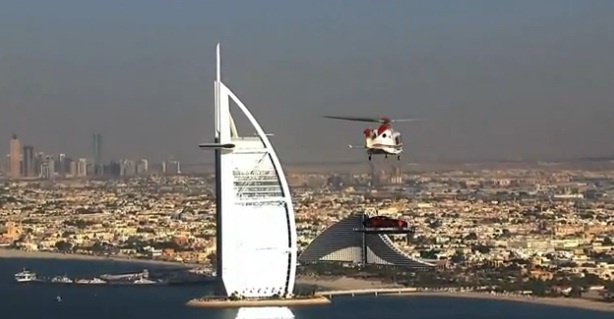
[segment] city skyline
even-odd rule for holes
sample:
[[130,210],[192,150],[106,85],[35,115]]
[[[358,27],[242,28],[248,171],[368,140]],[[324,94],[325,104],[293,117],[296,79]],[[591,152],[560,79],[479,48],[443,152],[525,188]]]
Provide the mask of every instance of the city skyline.
[[102,134],[93,133],[92,154],[88,155],[78,154],[74,158],[65,152],[51,153],[40,151],[35,152],[34,146],[30,145],[21,146],[21,141],[16,133],[11,136],[9,152],[6,156],[6,161],[0,165],[0,176],[11,180],[26,179],[82,178],[87,177],[119,177],[142,176],[152,174],[164,174],[171,175],[182,174],[181,161],[177,160],[165,160],[150,164],[150,160],[146,158],[133,159],[122,157],[105,161],[101,159],[102,143]]
[[[614,4],[600,1],[520,1],[492,4],[488,2],[393,3],[373,5],[365,1],[355,1],[352,6],[337,4],[294,4],[268,1],[278,9],[272,13],[265,4],[242,3],[244,10],[238,14],[230,4],[148,2],[125,4],[79,4],[62,1],[34,6],[17,2],[6,5],[0,17],[5,24],[0,55],[0,137],[15,133],[47,150],[86,154],[92,145],[85,137],[97,132],[105,136],[105,156],[159,158],[170,155],[185,162],[211,162],[213,158],[199,151],[196,144],[212,139],[209,123],[212,96],[209,87],[214,76],[211,49],[220,40],[228,53],[227,82],[242,89],[235,93],[242,99],[250,99],[254,114],[275,134],[272,138],[282,162],[361,160],[363,156],[345,146],[361,142],[362,125],[354,123],[333,123],[320,117],[326,114],[425,118],[423,122],[398,126],[407,146],[404,161],[553,160],[614,155],[614,96],[609,88],[614,81],[614,42],[612,38]],[[0,138],[0,150],[8,147],[6,138]]]

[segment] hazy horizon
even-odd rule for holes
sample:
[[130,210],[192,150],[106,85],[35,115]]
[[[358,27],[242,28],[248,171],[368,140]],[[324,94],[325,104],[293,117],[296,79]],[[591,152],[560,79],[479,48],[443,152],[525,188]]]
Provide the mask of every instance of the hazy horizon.
[[295,3],[285,1],[179,2],[134,0],[128,3],[61,1],[5,2],[0,17],[0,154],[7,154],[12,133],[19,135],[22,145],[33,145],[35,150],[90,157],[92,133],[103,134],[103,159],[148,157],[154,160],[177,158],[185,162],[212,162],[212,154],[199,150],[196,144],[213,139],[213,88],[216,42],[222,42],[223,80],[248,106],[266,131],[276,134],[271,139],[282,162],[344,161],[367,160],[364,152],[348,149],[346,145],[362,143],[363,124],[322,119],[321,115],[420,117],[425,121],[395,125],[407,146],[403,161],[556,160],[614,155],[614,1],[462,1],[412,2],[336,1]]

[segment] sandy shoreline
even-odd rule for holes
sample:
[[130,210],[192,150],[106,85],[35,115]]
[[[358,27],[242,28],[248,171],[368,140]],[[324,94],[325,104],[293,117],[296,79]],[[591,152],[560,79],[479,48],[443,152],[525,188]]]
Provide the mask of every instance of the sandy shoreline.
[[400,285],[388,284],[378,280],[372,280],[348,277],[324,277],[302,276],[298,275],[296,279],[297,284],[317,286],[321,289],[318,290],[343,290],[358,289],[381,288],[386,288],[401,287]]
[[536,304],[552,306],[574,308],[597,311],[610,312],[614,312],[614,303],[609,303],[586,299],[578,298],[552,297],[537,297],[531,296],[509,295],[495,294],[476,292],[416,292],[414,293],[405,293],[399,294],[396,296],[411,297],[443,297],[458,298],[481,299],[493,300],[511,302],[519,302]]
[[0,260],[6,258],[15,259],[19,258],[28,259],[46,259],[69,260],[80,260],[103,261],[110,261],[130,263],[149,264],[153,265],[170,266],[191,268],[196,267],[202,267],[202,265],[173,262],[155,260],[128,258],[112,256],[113,257],[78,254],[66,254],[57,252],[37,251],[25,251],[13,249],[0,248]]
[[[511,302],[521,302],[552,306],[573,308],[606,312],[614,312],[614,303],[609,303],[593,300],[579,298],[549,297],[541,297],[514,295],[493,294],[478,292],[457,292],[435,291],[419,291],[415,292],[390,293],[386,296],[410,297],[442,297],[457,298],[482,299]],[[319,291],[334,290],[347,290],[377,288],[386,288],[401,287],[397,285],[384,283],[380,281],[356,278],[342,277],[297,277],[296,283],[317,286]]]

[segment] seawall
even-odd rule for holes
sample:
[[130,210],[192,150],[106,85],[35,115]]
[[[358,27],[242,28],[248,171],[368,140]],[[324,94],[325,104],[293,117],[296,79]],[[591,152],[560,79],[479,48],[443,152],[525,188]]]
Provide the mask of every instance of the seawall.
[[284,307],[311,306],[326,305],[331,303],[330,299],[323,296],[314,296],[309,298],[269,299],[241,300],[215,299],[193,299],[187,302],[186,305],[191,307],[212,308],[229,308],[252,307]]

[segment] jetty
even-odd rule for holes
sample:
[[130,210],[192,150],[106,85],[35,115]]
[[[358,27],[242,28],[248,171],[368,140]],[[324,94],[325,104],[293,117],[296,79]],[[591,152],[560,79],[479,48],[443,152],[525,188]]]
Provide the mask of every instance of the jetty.
[[324,296],[314,295],[314,296],[294,298],[276,298],[278,299],[267,298],[245,299],[233,300],[226,298],[201,298],[193,299],[187,302],[186,305],[191,307],[210,308],[230,308],[253,307],[287,307],[310,306],[327,305],[331,303],[330,299],[329,299]]
[[421,291],[414,287],[400,287],[398,288],[374,288],[360,289],[338,290],[319,291],[315,292],[315,296],[324,296],[330,298],[334,296],[341,296],[372,295],[379,295],[400,294]]

